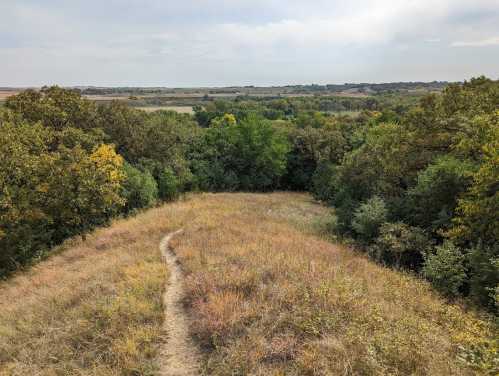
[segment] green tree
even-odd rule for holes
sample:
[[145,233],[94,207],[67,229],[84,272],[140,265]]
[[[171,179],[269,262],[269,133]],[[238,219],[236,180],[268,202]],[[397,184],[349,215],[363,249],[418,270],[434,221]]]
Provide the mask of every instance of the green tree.
[[44,210],[52,219],[54,230],[54,238],[56,242],[77,234],[84,236],[89,231],[98,226],[106,223],[121,210],[124,203],[121,193],[121,185],[125,177],[122,169],[123,163],[122,157],[116,154],[112,146],[103,144],[90,154],[80,147],[69,149],[62,147],[55,152],[45,156],[41,172],[42,176],[46,176],[45,189],[47,193]]
[[109,145],[100,145],[91,152],[87,151],[78,144],[71,149],[59,143],[61,133],[38,124],[31,125],[24,123],[15,124],[2,122],[0,127],[0,215],[0,275],[13,270],[39,256],[49,247],[60,242],[69,236],[85,233],[96,226],[106,223],[119,209],[123,202],[120,195],[122,176],[121,166],[122,160]]
[[212,121],[211,127],[205,130],[203,139],[199,144],[193,164],[194,173],[201,187],[216,190],[234,190],[263,191],[273,189],[279,186],[281,178],[286,170],[286,163],[289,146],[285,132],[273,126],[271,122],[255,115],[250,114],[243,120],[235,124],[225,118]]
[[123,187],[123,192],[122,194],[126,201],[125,207],[124,208],[125,212],[129,213],[136,209],[148,208],[154,205],[158,198],[158,187],[155,180],[149,171],[143,172],[129,164],[125,163],[124,167],[125,179],[122,185]]
[[416,185],[412,188],[408,190],[408,215],[411,219],[412,223],[424,228],[434,231],[441,229],[448,229],[451,224],[451,220],[454,216],[458,200],[462,193],[466,191],[470,184],[474,167],[471,163],[459,160],[451,156],[445,156],[439,158],[433,163],[419,173]]
[[174,172],[171,168],[166,168],[162,171],[161,171],[158,177],[158,185],[159,195],[160,199],[167,201],[172,201],[179,197],[181,187],[178,179]]
[[95,128],[97,120],[97,110],[94,103],[82,97],[80,91],[62,88],[55,86],[50,87],[44,87],[39,91],[29,89],[17,95],[7,98],[5,106],[15,112],[22,115],[24,119],[32,123],[40,121],[43,124],[56,130],[61,130],[67,127],[71,127],[83,129],[90,129]]
[[484,159],[483,163],[473,177],[473,182],[469,190],[462,199],[459,200],[457,212],[458,216],[454,219],[455,227],[449,231],[449,236],[459,242],[475,243],[480,242],[491,245],[499,243],[499,128],[498,126],[497,139],[483,147]]

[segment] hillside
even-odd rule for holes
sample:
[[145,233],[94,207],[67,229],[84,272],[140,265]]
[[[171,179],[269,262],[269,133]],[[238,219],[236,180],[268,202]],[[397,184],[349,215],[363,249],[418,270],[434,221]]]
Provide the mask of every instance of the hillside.
[[190,329],[196,345],[202,353],[201,368],[205,375],[272,375],[393,374],[466,375],[482,371],[492,373],[498,346],[491,341],[495,334],[492,324],[444,300],[427,283],[415,277],[382,267],[348,248],[331,243],[323,233],[329,217],[329,210],[313,202],[309,195],[293,193],[240,194],[201,194],[145,212],[131,219],[115,221],[110,227],[94,231],[85,242],[70,239],[55,254],[23,274],[19,273],[0,285],[0,375],[153,375],[158,370],[163,310],[161,299],[168,271],[162,261],[158,245],[164,235],[183,227],[184,232],[173,239],[171,244],[182,266]]

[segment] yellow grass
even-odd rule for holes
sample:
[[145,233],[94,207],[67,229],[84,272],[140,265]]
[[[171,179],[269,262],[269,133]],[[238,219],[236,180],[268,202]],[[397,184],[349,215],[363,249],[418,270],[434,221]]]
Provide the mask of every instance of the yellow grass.
[[0,375],[155,375],[157,368],[155,358],[162,316],[161,295],[166,271],[160,259],[158,244],[164,233],[184,227],[185,233],[171,241],[185,270],[188,311],[193,319],[191,329],[204,355],[203,372],[212,375],[323,375],[370,374],[463,375],[492,371],[493,358],[497,356],[493,325],[456,305],[448,304],[423,281],[379,266],[346,248],[332,244],[317,234],[329,212],[302,194],[277,193],[273,194],[199,194],[187,200],[151,210],[132,219],[119,221],[109,228],[97,231],[85,243],[74,241],[58,254],[28,271],[0,284]]
[[161,260],[158,243],[163,234],[178,226],[172,212],[173,207],[152,210],[133,219],[119,221],[109,228],[99,230],[87,238],[86,243],[76,239],[67,243],[59,253],[28,271],[0,284],[0,375],[152,375],[156,368],[155,357],[162,319],[161,296],[166,276],[165,267]]

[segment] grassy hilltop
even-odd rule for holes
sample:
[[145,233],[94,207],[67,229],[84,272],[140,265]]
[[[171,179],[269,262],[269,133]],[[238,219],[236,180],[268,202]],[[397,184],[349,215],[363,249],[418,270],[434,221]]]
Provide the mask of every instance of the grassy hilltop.
[[315,203],[308,195],[295,193],[241,194],[201,194],[145,212],[132,219],[115,221],[112,226],[92,233],[86,242],[71,239],[48,260],[0,285],[0,374],[11,375],[29,374],[128,375],[155,374],[157,347],[160,337],[162,285],[167,272],[161,260],[158,244],[164,234],[182,227],[185,232],[171,242],[184,269],[188,312],[191,319],[191,331],[203,354],[202,367],[204,373],[218,375],[266,375],[394,374],[464,375],[491,370],[494,355],[494,329],[491,323],[457,305],[446,302],[425,282],[410,275],[382,267],[345,247],[333,244],[323,235],[330,216],[329,210]]

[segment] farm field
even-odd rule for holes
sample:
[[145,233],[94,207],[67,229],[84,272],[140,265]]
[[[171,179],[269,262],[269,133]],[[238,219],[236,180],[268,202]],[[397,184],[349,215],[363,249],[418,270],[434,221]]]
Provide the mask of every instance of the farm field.
[[15,95],[19,93],[19,91],[13,90],[0,90],[0,102],[4,101],[9,97]]
[[161,295],[169,272],[161,260],[158,244],[163,235],[183,229],[171,242],[185,276],[181,283],[185,286],[187,308],[186,317],[196,350],[201,352],[199,368],[202,374],[223,375],[278,375],[383,374],[472,375],[476,366],[463,361],[469,351],[488,349],[495,334],[492,324],[457,305],[449,304],[435,293],[427,283],[409,275],[381,267],[347,248],[331,242],[323,232],[330,214],[328,209],[314,202],[308,194],[290,193],[257,194],[232,193],[228,194],[194,194],[185,199],[150,210],[130,219],[115,221],[110,227],[94,231],[86,241],[71,239],[46,261],[0,285],[0,375],[43,374],[114,375],[119,374],[157,374],[160,361],[157,347],[163,339],[160,332],[162,313]]
[[152,112],[164,110],[165,111],[174,111],[179,113],[192,114],[194,113],[193,108],[192,106],[151,106],[147,107],[135,107],[136,109],[143,110],[147,112]]

